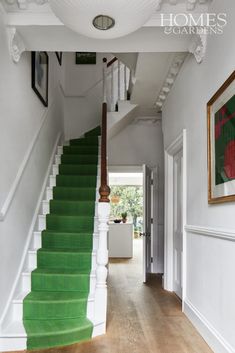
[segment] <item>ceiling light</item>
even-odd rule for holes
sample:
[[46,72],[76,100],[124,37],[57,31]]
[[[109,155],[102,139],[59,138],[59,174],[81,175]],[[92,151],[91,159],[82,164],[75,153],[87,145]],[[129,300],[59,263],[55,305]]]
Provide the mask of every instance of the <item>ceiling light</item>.
[[142,27],[149,19],[154,12],[160,0],[49,0],[52,9],[56,16],[69,28],[80,34],[93,38],[102,39],[109,39],[121,37],[133,32]]
[[93,25],[96,29],[101,30],[108,30],[115,26],[115,20],[112,18],[108,16],[104,15],[99,15],[95,17],[93,21]]

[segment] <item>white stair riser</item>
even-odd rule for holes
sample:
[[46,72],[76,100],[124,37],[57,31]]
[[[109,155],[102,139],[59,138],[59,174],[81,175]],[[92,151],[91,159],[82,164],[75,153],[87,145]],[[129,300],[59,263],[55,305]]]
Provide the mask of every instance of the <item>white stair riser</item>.
[[60,165],[61,163],[61,156],[60,155],[56,155],[55,159],[55,163],[56,165]]
[[31,272],[25,272],[27,273],[22,273],[22,290],[23,292],[27,292],[31,291]]
[[26,350],[27,344],[27,338],[25,337],[2,337],[4,338],[0,338],[0,345],[2,352],[13,351],[17,350],[16,349],[20,351]]
[[55,176],[59,174],[59,166],[54,164],[52,168],[53,176]]
[[57,151],[57,155],[62,155],[63,153],[63,146],[58,146]]
[[33,238],[34,236],[34,243],[33,241],[34,247],[34,249],[38,249],[42,247],[41,232],[34,232]]
[[28,268],[31,270],[33,270],[37,268],[37,251],[29,251],[28,254]]
[[52,189],[55,185],[56,187],[56,176],[50,176],[49,185]]
[[49,201],[53,198],[53,192],[52,188],[48,187],[47,186],[46,195],[46,200]]

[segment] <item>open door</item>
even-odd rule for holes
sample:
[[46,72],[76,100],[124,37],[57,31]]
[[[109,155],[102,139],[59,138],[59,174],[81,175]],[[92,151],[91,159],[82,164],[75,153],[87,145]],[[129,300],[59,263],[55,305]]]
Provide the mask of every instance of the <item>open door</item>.
[[152,202],[151,198],[152,194],[151,189],[151,182],[152,172],[150,168],[144,164],[143,169],[143,196],[144,194],[143,201],[143,282],[146,283],[148,279],[148,276],[151,272],[151,208]]
[[182,202],[183,194],[182,192],[183,188],[183,179],[182,175],[183,157],[183,150],[181,149],[174,157],[174,165],[173,169],[174,175],[173,173],[174,181],[173,189],[174,211],[173,226],[174,230],[173,237],[173,248],[174,254],[173,252],[174,274],[174,291],[178,297],[182,299],[182,270],[183,248],[183,233],[182,206],[183,200]]

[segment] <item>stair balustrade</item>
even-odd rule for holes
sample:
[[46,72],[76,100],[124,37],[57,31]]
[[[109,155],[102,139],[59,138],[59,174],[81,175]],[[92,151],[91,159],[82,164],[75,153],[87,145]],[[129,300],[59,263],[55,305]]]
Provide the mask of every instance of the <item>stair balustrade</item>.
[[[99,232],[97,255],[96,283],[95,298],[95,320],[99,325],[99,335],[106,332],[107,299],[107,276],[108,272],[107,268],[108,260],[108,252],[107,239],[109,227],[108,225],[110,213],[110,199],[109,201],[110,189],[108,184],[107,163],[107,117],[108,107],[110,111],[114,111],[118,105],[118,100],[123,99],[123,100],[127,99],[127,92],[129,84],[128,80],[130,77],[130,70],[115,57],[108,63],[106,58],[103,59],[103,92],[102,115],[101,140],[101,163],[100,168],[101,184],[99,189],[98,220],[98,234]],[[111,73],[111,78],[109,81],[108,79]]]

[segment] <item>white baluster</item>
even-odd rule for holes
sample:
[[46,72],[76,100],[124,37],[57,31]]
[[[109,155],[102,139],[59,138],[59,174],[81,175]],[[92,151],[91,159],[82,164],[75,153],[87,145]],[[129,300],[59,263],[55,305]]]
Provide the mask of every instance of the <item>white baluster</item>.
[[112,63],[111,70],[111,111],[115,111],[115,107],[114,94],[114,66]]
[[127,100],[127,67],[128,66],[124,65],[124,100]]
[[109,228],[108,224],[110,212],[110,203],[100,202],[98,205],[98,220],[99,224],[98,228],[99,234],[99,238],[97,254],[97,261],[96,280],[95,303],[95,319],[96,323],[101,324],[101,329],[100,334],[105,333],[106,329],[107,302],[107,275],[108,271],[106,265],[108,264],[108,260],[107,237]]
[[106,103],[107,103],[107,60],[105,57],[103,60],[103,102]]
[[118,61],[118,101],[120,101],[121,97],[121,65],[119,59]]

